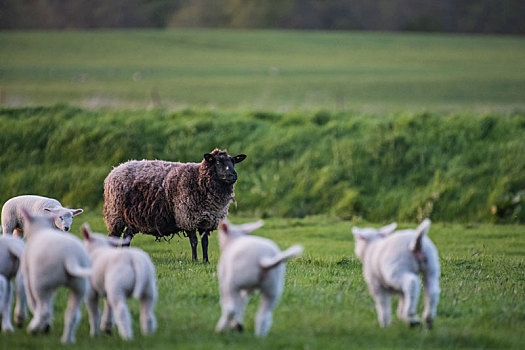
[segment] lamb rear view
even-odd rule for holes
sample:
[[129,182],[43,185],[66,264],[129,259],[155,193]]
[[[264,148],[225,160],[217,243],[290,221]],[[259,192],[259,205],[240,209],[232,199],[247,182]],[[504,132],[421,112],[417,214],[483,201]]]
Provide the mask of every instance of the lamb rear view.
[[[140,300],[140,321],[142,333],[146,335],[154,332],[156,328],[156,319],[153,311],[157,298],[157,290],[154,266],[150,258],[143,250],[135,248],[117,249],[116,246],[120,243],[120,239],[115,239],[100,234],[92,233],[88,225],[84,223],[82,230],[85,245],[91,258],[93,265],[90,288],[86,301],[90,320],[91,336],[97,335],[100,329],[110,334],[113,327],[113,313],[120,334],[123,339],[133,339],[131,316],[126,301],[127,296],[131,296]],[[99,300],[102,296],[106,298],[101,322],[99,311]]]
[[261,299],[255,322],[255,335],[262,337],[267,335],[271,327],[273,316],[273,311],[279,302],[283,291],[285,270],[285,260],[301,254],[303,250],[302,245],[295,245],[284,251],[280,250],[274,242],[265,238],[247,235],[252,231],[262,226],[262,221],[241,225],[232,225],[225,219],[219,226],[219,240],[221,255],[218,265],[218,273],[220,300],[222,314],[216,326],[216,331],[221,332],[229,328],[236,328],[239,332],[243,330],[244,311],[251,292],[259,289],[261,293]]
[[419,273],[423,276],[424,291],[425,295],[423,317],[428,328],[432,328],[436,313],[440,292],[439,282],[440,272],[440,266],[437,249],[431,240],[427,236],[431,223],[429,219],[425,219],[416,229],[401,230],[394,233],[396,225],[392,224],[379,229],[354,227],[352,231],[355,239],[355,253],[363,264],[363,273],[371,294],[375,301],[379,322],[382,327],[388,326],[391,321],[391,310],[390,299],[392,294],[399,294],[397,313],[398,317],[413,326],[421,323],[416,314],[420,291]]
[[201,163],[185,163],[154,160],[130,161],[122,164],[113,169],[104,181],[104,219],[110,236],[132,238],[138,231],[158,238],[184,232],[189,238],[192,250],[192,259],[197,261],[197,231],[201,236],[203,261],[208,262],[208,234],[217,228],[219,221],[227,216],[229,205],[234,196],[234,185],[238,176],[233,166],[247,158],[243,153],[234,157],[228,155],[226,151],[216,149],[210,153],[205,154]]
[[33,318],[29,324],[28,331],[33,334],[41,332],[48,332],[52,323],[54,293],[61,287],[67,287],[70,291],[67,307],[65,313],[64,331],[61,339],[62,343],[74,343],[76,331],[81,318],[80,308],[89,284],[87,277],[91,276],[91,262],[87,252],[79,239],[71,234],[62,232],[54,227],[54,217],[34,215],[23,209],[23,213],[25,220],[25,235],[27,242],[22,256],[21,267],[27,298],[28,304],[33,314]]

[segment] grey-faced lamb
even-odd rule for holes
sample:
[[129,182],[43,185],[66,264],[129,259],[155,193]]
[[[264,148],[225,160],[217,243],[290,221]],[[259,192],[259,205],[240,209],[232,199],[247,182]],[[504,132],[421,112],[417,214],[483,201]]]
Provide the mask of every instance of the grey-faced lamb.
[[258,289],[261,293],[261,299],[255,322],[255,335],[261,337],[267,336],[273,320],[273,311],[279,302],[283,291],[285,270],[285,260],[302,253],[303,247],[299,245],[295,245],[284,251],[280,250],[274,242],[265,238],[247,235],[252,231],[262,226],[262,221],[240,225],[232,225],[225,219],[219,226],[219,241],[221,254],[218,266],[218,273],[220,300],[222,314],[216,326],[216,331],[221,332],[229,328],[236,328],[239,332],[243,330],[244,311],[251,292]]
[[11,280],[15,279],[16,283],[17,301],[17,305],[15,311],[15,321],[20,327],[26,318],[25,297],[24,288],[21,274],[18,273],[21,259],[25,244],[22,238],[10,236],[2,236],[0,239],[0,313],[2,317],[1,328],[3,332],[10,332],[14,331],[11,321],[12,287]]
[[355,239],[355,253],[362,262],[364,277],[369,287],[369,290],[375,301],[379,322],[382,327],[388,326],[391,321],[391,308],[390,299],[392,294],[398,294],[399,298],[397,312],[397,316],[412,326],[420,324],[420,321],[416,314],[420,291],[419,273],[423,276],[424,291],[425,293],[423,317],[428,328],[432,328],[436,313],[440,292],[439,282],[440,272],[440,266],[437,249],[431,240],[427,236],[431,223],[429,219],[425,219],[416,229],[402,230],[392,233],[396,227],[395,223],[379,229],[354,227],[352,231]]
[[234,185],[238,176],[233,166],[247,158],[243,153],[234,157],[228,155],[226,151],[216,149],[210,153],[205,154],[201,163],[185,163],[154,160],[131,161],[124,163],[113,169],[104,181],[104,219],[110,236],[130,237],[139,232],[159,237],[168,236],[182,232],[188,235],[191,244],[193,260],[197,260],[197,231],[201,236],[203,261],[208,262],[208,234],[217,228],[219,221],[227,216],[229,205],[234,196]]
[[[140,299],[140,318],[141,330],[143,334],[152,334],[156,328],[156,319],[154,313],[154,309],[157,298],[157,290],[154,266],[150,258],[143,250],[135,248],[116,249],[121,240],[90,232],[89,225],[84,224],[82,230],[84,242],[93,264],[93,272],[89,291],[86,300],[90,321],[90,332],[91,336],[97,335],[101,329],[110,334],[113,327],[113,314],[114,314],[119,333],[124,340],[133,339],[131,316],[126,301],[127,297],[132,297]],[[106,298],[101,322],[99,308],[99,300],[102,296]]]
[[63,231],[69,231],[71,227],[73,217],[83,212],[83,209],[72,209],[64,208],[58,200],[51,198],[34,195],[22,195],[10,199],[3,204],[1,215],[3,235],[12,234],[21,237],[23,236],[24,224],[22,210],[24,209],[34,215],[54,214],[54,223],[57,228]]
[[26,246],[22,256],[21,269],[29,307],[33,313],[33,317],[28,326],[28,332],[35,334],[39,332],[48,332],[51,326],[53,315],[53,298],[58,288],[67,287],[70,291],[65,316],[64,329],[61,339],[62,343],[75,343],[75,335],[81,316],[80,307],[86,293],[89,284],[88,277],[92,274],[90,258],[81,240],[71,234],[62,232],[55,227],[53,216],[32,215],[23,208],[23,213],[25,221],[25,228]]

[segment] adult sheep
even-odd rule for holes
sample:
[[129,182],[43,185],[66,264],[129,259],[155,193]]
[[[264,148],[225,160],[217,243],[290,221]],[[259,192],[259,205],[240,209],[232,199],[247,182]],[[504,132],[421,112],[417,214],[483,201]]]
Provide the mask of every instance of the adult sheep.
[[201,236],[203,261],[208,263],[208,234],[216,229],[220,220],[226,218],[229,206],[234,196],[234,185],[238,177],[233,165],[244,160],[246,155],[229,156],[226,151],[216,149],[205,154],[201,163],[186,163],[155,160],[128,161],[114,168],[104,181],[104,219],[110,236],[122,237],[131,239],[138,232],[154,236],[158,238],[180,233],[185,233],[189,238],[192,250],[192,259],[197,261],[197,231]]

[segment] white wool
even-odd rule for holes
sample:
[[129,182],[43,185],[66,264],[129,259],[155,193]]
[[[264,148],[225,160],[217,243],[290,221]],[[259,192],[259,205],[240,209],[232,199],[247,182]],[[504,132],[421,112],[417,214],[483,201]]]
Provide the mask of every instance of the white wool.
[[295,245],[282,252],[274,242],[265,238],[246,235],[252,231],[262,226],[262,221],[241,225],[233,225],[224,220],[219,225],[219,240],[221,251],[221,255],[218,265],[218,274],[222,315],[216,326],[216,331],[221,332],[228,328],[243,329],[244,310],[251,292],[257,289],[261,291],[261,300],[255,323],[255,336],[266,336],[271,327],[273,310],[279,302],[283,291],[285,268],[285,260],[302,253],[303,248],[299,245]]
[[[115,247],[121,240],[90,232],[89,225],[83,224],[82,231],[85,238],[84,242],[93,264],[93,271],[90,288],[86,300],[90,322],[90,336],[98,335],[100,329],[110,333],[113,327],[113,313],[120,334],[123,339],[133,339],[131,316],[126,301],[127,297],[131,296],[140,300],[140,312],[141,330],[143,334],[152,334],[156,328],[156,319],[153,311],[157,300],[157,291],[154,266],[150,258],[143,250],[136,248],[128,248],[120,249]],[[99,298],[106,298],[101,323],[99,304]]]
[[440,292],[439,282],[440,272],[440,266],[437,249],[433,243],[426,235],[430,227],[430,219],[425,219],[416,230],[401,230],[394,233],[395,223],[379,229],[367,228],[363,229],[355,227],[352,229],[355,239],[355,253],[362,262],[364,277],[369,287],[370,292],[375,301],[379,322],[382,327],[388,326],[391,321],[391,311],[390,300],[392,294],[400,294],[397,312],[398,317],[411,325],[419,324],[419,319],[416,315],[420,289],[420,283],[419,274],[423,279],[425,298],[423,316],[428,328],[432,327],[435,318]]
[[2,230],[4,235],[13,234],[17,236],[22,237],[24,229],[24,223],[23,208],[32,215],[49,215],[54,217],[54,225],[59,229],[63,231],[69,231],[71,227],[73,217],[83,212],[83,209],[72,209],[64,208],[58,200],[41,196],[31,195],[25,195],[14,197],[5,202],[2,208],[1,218],[2,224]]
[[25,245],[21,238],[9,236],[2,236],[0,239],[0,314],[2,317],[1,326],[2,332],[13,332],[14,330],[11,321],[12,287],[11,281],[14,277],[16,284],[17,304],[15,310],[15,322],[19,325],[23,323],[27,316],[25,304],[25,295],[23,283],[19,270],[20,261]]
[[57,289],[61,287],[67,287],[70,291],[67,308],[65,313],[64,331],[61,339],[62,343],[74,343],[76,330],[80,321],[81,316],[80,307],[88,287],[89,282],[87,277],[91,274],[91,263],[87,252],[82,243],[77,237],[54,228],[54,216],[33,216],[23,209],[25,224],[26,247],[23,253],[21,263],[21,269],[24,281],[28,304],[33,314],[33,318],[29,324],[28,329],[29,333],[47,332],[51,326],[53,315],[53,297]]

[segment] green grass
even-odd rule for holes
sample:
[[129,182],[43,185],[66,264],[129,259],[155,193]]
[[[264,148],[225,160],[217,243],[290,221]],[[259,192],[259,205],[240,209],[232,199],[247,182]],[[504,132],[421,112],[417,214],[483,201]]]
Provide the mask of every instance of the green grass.
[[[128,343],[123,341],[115,334],[111,337],[105,335],[95,339],[90,339],[86,311],[83,307],[83,317],[77,335],[76,349],[128,349],[132,348],[237,349],[256,348],[265,349],[288,348],[299,349],[384,348],[523,348],[522,331],[525,326],[525,298],[523,293],[525,286],[525,240],[523,226],[433,224],[430,235],[439,250],[442,267],[441,287],[442,292],[434,330],[411,329],[395,318],[390,328],[379,329],[373,302],[362,276],[360,263],[353,254],[353,238],[350,231],[353,224],[368,225],[363,222],[354,223],[331,217],[320,216],[301,219],[269,219],[257,234],[274,239],[282,249],[298,241],[306,247],[302,257],[288,263],[283,299],[274,314],[274,323],[268,338],[263,340],[253,338],[253,322],[258,300],[256,295],[250,302],[246,311],[245,334],[214,335],[214,328],[220,314],[216,272],[216,264],[219,256],[216,235],[211,237],[209,266],[192,262],[189,243],[186,238],[175,238],[170,242],[156,242],[152,236],[137,235],[132,244],[146,250],[151,256],[156,267],[159,291],[159,300],[156,310],[159,326],[157,333],[150,338],[139,335],[138,320],[138,302],[130,301],[136,339]],[[55,301],[55,318],[50,336],[30,336],[23,329],[0,337],[0,342],[5,349],[55,348],[59,343],[63,325],[63,312],[66,302],[66,290],[61,290]],[[95,230],[105,232],[100,212],[89,211],[76,218],[72,232],[78,233],[81,222],[88,221]],[[247,220],[233,218],[236,223]]]
[[165,107],[178,109],[197,106],[209,108],[244,110],[258,109],[278,111],[300,109],[318,109],[384,112],[428,109],[435,110],[511,111],[525,106],[525,39],[520,37],[467,35],[353,32],[193,30],[142,30],[102,31],[0,32],[0,86],[3,104],[8,106],[47,105],[64,102],[83,107],[145,108],[159,102]]

